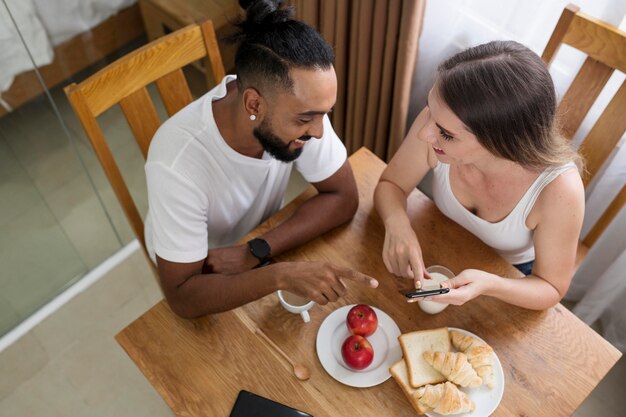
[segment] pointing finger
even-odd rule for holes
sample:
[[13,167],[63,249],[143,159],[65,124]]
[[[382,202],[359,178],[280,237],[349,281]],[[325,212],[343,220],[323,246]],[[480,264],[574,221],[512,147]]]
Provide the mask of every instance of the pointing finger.
[[348,279],[365,284],[373,288],[377,288],[379,284],[377,280],[374,278],[354,270],[346,268],[338,268],[338,274],[340,277]]
[[423,283],[423,278],[424,272],[419,262],[415,259],[411,258],[410,261],[410,266],[413,272],[414,283],[416,288],[421,288]]

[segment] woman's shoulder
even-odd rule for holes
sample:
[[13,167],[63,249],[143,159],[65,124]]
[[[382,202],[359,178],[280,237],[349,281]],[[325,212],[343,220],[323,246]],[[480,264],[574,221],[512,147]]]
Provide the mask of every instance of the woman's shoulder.
[[557,195],[560,194],[581,197],[584,199],[584,187],[582,179],[577,167],[573,164],[566,164],[560,168],[557,176],[548,184],[547,184],[542,193],[546,195],[548,199],[553,195]]
[[537,199],[534,207],[539,219],[551,218],[555,216],[563,216],[564,213],[581,214],[584,212],[585,197],[585,192],[582,179],[575,165],[568,165],[557,177],[544,187]]

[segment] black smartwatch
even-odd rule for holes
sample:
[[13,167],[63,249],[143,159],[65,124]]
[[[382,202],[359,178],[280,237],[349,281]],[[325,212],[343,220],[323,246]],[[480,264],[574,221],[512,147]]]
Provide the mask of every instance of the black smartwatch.
[[266,240],[260,238],[256,238],[247,242],[251,253],[259,260],[259,266],[263,266],[268,264],[271,253],[271,248],[269,244]]

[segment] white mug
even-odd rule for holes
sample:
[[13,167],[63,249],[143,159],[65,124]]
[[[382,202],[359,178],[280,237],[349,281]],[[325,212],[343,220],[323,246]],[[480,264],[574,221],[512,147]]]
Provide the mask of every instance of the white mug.
[[277,293],[280,302],[283,307],[288,311],[295,314],[300,314],[304,322],[307,323],[310,321],[310,317],[308,311],[310,309],[315,305],[315,302],[307,300],[307,299],[297,295],[286,291],[278,290]]

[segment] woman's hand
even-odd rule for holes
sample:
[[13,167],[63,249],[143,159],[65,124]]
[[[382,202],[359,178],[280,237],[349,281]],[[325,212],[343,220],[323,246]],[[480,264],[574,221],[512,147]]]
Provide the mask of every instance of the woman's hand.
[[463,271],[453,278],[440,284],[443,287],[450,288],[450,293],[424,298],[424,300],[430,300],[446,304],[461,305],[481,295],[486,294],[494,287],[500,277],[484,271],[472,269],[468,269]]
[[428,276],[425,269],[420,246],[416,235],[412,228],[408,219],[404,218],[390,221],[386,224],[386,229],[382,257],[385,265],[389,272],[402,277],[414,279],[416,288],[420,288],[424,279],[424,275]]

